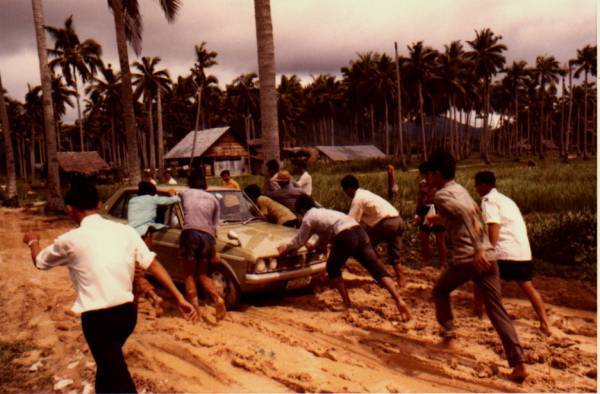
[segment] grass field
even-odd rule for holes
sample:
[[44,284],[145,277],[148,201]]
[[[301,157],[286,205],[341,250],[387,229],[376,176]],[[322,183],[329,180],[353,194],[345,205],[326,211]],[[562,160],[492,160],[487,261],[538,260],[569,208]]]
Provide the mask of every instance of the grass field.
[[[485,169],[494,171],[498,180],[497,185],[499,190],[513,199],[519,206],[526,219],[536,267],[548,274],[564,276],[574,276],[595,281],[596,275],[597,241],[597,164],[595,160],[585,161],[577,160],[564,165],[556,158],[548,158],[531,168],[524,163],[497,159],[488,167],[476,158],[459,162],[456,179],[468,189],[478,203],[479,199],[474,189],[473,180],[475,172]],[[318,163],[310,169],[313,179],[313,197],[327,207],[347,212],[350,202],[340,188],[340,181],[346,174],[355,174],[363,187],[383,196],[387,193],[387,176],[385,170],[389,162],[382,160],[331,164]],[[394,203],[405,219],[410,220],[414,214],[419,175],[414,166],[405,172],[397,170],[399,189],[398,197]],[[407,265],[419,266],[416,228],[410,227],[405,234],[407,249]],[[235,177],[242,187],[252,183],[263,184],[263,176],[245,175]],[[101,196],[105,201],[120,185],[99,185]],[[26,205],[45,198],[42,192],[33,197],[21,194],[21,204]],[[208,179],[210,185],[220,185],[220,178],[212,177]]]
[[[525,216],[536,267],[543,272],[550,275],[573,276],[588,280],[596,281],[597,167],[596,161],[576,161],[564,164],[556,160],[549,159],[529,168],[526,163],[496,160],[490,167],[477,160],[470,160],[459,163],[456,179],[468,189],[476,201],[480,201],[474,189],[474,174],[485,169],[494,171],[497,178],[497,188],[516,202]],[[319,164],[310,169],[313,179],[313,197],[327,207],[347,212],[350,202],[340,187],[340,181],[346,174],[354,174],[359,179],[361,186],[383,196],[387,194],[387,175],[385,171],[388,162],[377,160],[371,161],[334,164]],[[419,176],[417,169],[413,168],[405,172],[397,171],[396,175],[399,186],[399,195],[394,204],[408,221],[414,214]],[[411,227],[405,236],[408,251],[407,264],[419,267],[417,231]],[[241,176],[236,178],[242,187],[251,183],[263,184],[262,176]],[[209,179],[209,184],[218,185],[221,179],[214,177]]]

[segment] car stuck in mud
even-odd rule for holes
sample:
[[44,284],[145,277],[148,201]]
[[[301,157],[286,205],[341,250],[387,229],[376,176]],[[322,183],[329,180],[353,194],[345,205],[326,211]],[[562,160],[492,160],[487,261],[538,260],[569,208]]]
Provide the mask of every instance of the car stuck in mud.
[[[326,263],[326,254],[313,252],[308,253],[305,248],[300,249],[297,253],[283,257],[278,257],[277,246],[290,241],[298,230],[267,222],[258,209],[242,191],[223,188],[209,187],[207,191],[215,196],[219,202],[221,210],[220,222],[216,239],[216,249],[221,258],[221,264],[212,264],[210,276],[229,309],[237,306],[244,294],[297,289],[308,286],[313,278],[324,272]],[[181,203],[168,206],[162,206],[158,209],[156,221],[165,225],[164,229],[153,234],[153,251],[157,253],[158,259],[176,282],[184,282],[183,268],[179,256],[179,238],[182,230],[183,212]],[[105,203],[104,214],[107,218],[126,223],[129,200],[137,195],[137,187],[127,187],[119,190]],[[185,186],[158,185],[157,192],[165,196],[169,190],[183,191]]]

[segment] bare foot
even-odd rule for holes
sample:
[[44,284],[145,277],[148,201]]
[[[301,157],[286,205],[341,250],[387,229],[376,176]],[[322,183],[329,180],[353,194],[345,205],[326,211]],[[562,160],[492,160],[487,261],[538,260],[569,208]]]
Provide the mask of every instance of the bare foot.
[[219,298],[220,299],[215,302],[215,316],[217,321],[221,320],[225,317],[227,312],[225,303],[223,299]]
[[552,332],[547,324],[543,323],[540,323],[540,327],[539,328],[542,333],[549,337],[552,336]]
[[400,300],[400,301],[397,302],[397,305],[400,315],[402,321],[405,322],[409,321],[411,318],[410,312],[407,306],[404,302]]
[[519,364],[513,369],[511,373],[508,377],[511,381],[513,381],[517,383],[521,383],[527,378],[528,374],[525,368],[524,364]]

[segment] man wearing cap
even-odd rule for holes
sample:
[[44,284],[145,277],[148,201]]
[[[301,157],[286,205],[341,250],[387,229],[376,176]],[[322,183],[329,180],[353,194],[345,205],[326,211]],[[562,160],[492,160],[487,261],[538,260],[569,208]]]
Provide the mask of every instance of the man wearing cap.
[[346,175],[341,182],[341,186],[346,195],[352,199],[350,210],[348,215],[365,227],[369,236],[372,246],[375,247],[380,243],[385,241],[387,244],[389,258],[388,263],[393,266],[396,274],[399,286],[403,286],[402,266],[400,260],[400,255],[402,248],[402,235],[404,228],[404,223],[397,210],[387,201],[381,197],[367,190],[360,188],[358,179],[352,175]]
[[292,178],[289,172],[284,170],[278,172],[274,179],[280,188],[265,194],[272,199],[283,205],[294,212],[295,212],[296,201],[297,201],[299,197],[307,194],[301,189],[292,184]]

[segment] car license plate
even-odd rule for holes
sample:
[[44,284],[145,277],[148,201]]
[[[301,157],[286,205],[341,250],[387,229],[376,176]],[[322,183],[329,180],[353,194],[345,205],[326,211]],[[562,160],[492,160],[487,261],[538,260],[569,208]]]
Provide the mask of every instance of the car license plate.
[[286,289],[288,290],[292,290],[301,288],[306,286],[310,283],[311,279],[311,276],[307,276],[305,277],[289,280],[286,285]]

